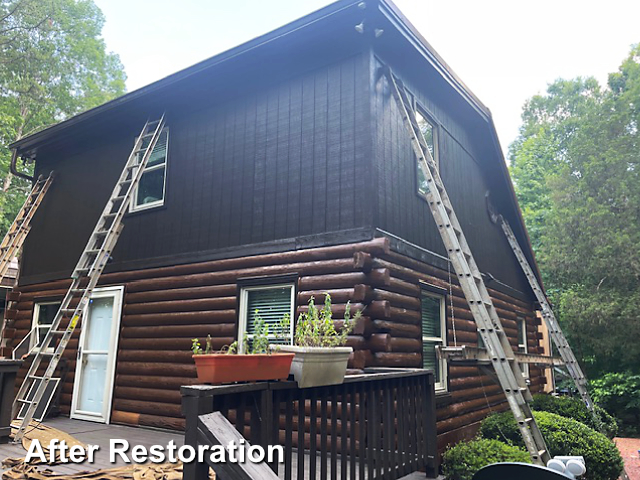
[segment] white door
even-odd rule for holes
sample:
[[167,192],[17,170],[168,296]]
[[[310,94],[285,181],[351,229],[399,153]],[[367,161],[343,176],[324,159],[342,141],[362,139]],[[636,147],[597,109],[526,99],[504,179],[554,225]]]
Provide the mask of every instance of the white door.
[[123,287],[106,287],[94,290],[87,311],[83,317],[79,342],[70,417],[104,423],[108,423],[110,418],[114,376],[122,300]]

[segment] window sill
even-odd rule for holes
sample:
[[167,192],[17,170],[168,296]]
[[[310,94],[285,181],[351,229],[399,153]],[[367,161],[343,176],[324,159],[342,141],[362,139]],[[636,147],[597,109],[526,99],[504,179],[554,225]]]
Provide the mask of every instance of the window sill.
[[125,219],[127,216],[131,216],[138,215],[153,212],[164,210],[168,207],[165,203],[161,203],[163,204],[159,204],[143,208],[138,207],[134,209],[130,209],[125,215]]

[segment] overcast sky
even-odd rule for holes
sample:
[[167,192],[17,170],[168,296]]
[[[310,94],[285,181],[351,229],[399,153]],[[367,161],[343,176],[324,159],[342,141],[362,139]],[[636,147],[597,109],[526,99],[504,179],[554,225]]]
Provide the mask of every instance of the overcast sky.
[[[616,70],[629,51],[632,44],[640,42],[640,1],[542,0],[516,1],[394,0],[397,5],[465,83],[492,112],[504,152],[517,135],[522,107],[527,98],[545,91],[547,85],[558,78],[573,78],[579,76],[594,76],[604,83],[608,73]],[[330,3],[326,0],[115,0],[94,0],[107,18],[103,32],[108,49],[119,54],[128,76],[127,89],[131,91],[276,28]]]

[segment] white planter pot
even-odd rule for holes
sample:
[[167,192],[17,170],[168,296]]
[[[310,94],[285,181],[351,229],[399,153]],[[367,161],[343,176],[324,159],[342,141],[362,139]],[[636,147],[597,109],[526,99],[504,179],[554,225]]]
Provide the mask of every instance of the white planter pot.
[[290,372],[294,376],[299,388],[306,388],[320,386],[342,384],[346,371],[349,356],[353,351],[352,347],[310,347],[288,346],[279,346],[279,351],[284,352],[295,353]]

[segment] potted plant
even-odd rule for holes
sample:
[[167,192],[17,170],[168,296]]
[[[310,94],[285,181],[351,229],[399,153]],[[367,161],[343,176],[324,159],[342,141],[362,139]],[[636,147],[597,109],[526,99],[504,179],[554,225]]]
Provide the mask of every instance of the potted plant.
[[[192,350],[199,381],[203,383],[217,384],[247,381],[274,380],[287,380],[294,354],[281,352],[277,348],[270,348],[269,335],[269,328],[259,316],[256,310],[255,331],[251,340],[245,337],[244,342],[244,353],[239,354],[237,341],[217,352],[212,349],[211,336],[207,336],[205,350],[203,350],[197,338],[192,340]],[[289,319],[286,315],[278,329],[281,333],[288,328]]]
[[353,329],[362,313],[358,311],[351,319],[349,302],[346,307],[342,329],[336,330],[332,316],[330,295],[326,292],[324,305],[322,309],[317,308],[312,296],[309,301],[307,312],[301,313],[296,325],[293,346],[280,345],[280,351],[295,353],[291,368],[291,372],[298,384],[298,388],[306,388],[318,386],[340,384],[344,381],[349,355],[353,352],[353,348],[345,346],[348,335]]

